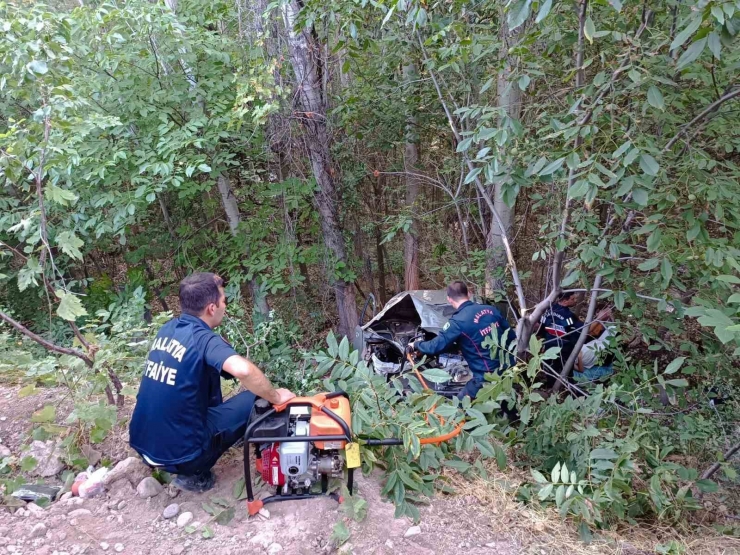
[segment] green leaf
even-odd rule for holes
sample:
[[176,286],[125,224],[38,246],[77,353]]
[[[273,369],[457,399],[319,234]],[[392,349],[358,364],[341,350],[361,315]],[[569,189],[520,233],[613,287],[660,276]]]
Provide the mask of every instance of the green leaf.
[[665,104],[663,96],[659,89],[653,85],[648,89],[647,98],[650,105],[659,110],[664,111],[665,107]]
[[569,481],[569,474],[570,474],[566,464],[564,462],[561,467],[560,480],[560,481],[564,483],[568,483]]
[[600,449],[595,449],[591,451],[590,455],[590,459],[595,460],[600,460],[604,459],[609,460],[618,458],[619,455],[612,449],[598,448]]
[[451,375],[447,372],[441,369],[435,368],[431,368],[426,370],[421,373],[425,380],[430,381],[434,383],[445,383],[451,380]]
[[350,532],[347,526],[344,521],[340,520],[334,526],[330,537],[330,541],[337,547],[341,546],[349,540],[350,536]]
[[629,140],[624,143],[612,154],[612,159],[616,159],[622,156],[627,150],[631,145],[631,140],[630,142]]
[[592,19],[589,15],[585,21],[584,30],[584,35],[589,42],[589,43],[593,43],[593,39],[596,32],[595,26]]
[[532,468],[530,471],[532,475],[536,482],[541,484],[548,483],[547,479],[541,472],[537,470]]
[[34,457],[30,456],[25,456],[21,461],[21,471],[25,472],[29,472],[36,468],[38,461]]
[[638,265],[638,269],[642,271],[649,271],[655,269],[660,263],[660,259],[656,258],[652,258],[645,261]]
[[701,12],[695,12],[692,19],[689,23],[675,38],[671,44],[669,50],[672,51],[682,46],[698,29],[702,22],[702,17]]
[[590,188],[588,181],[584,180],[578,180],[569,188],[568,192],[568,196],[574,199],[584,197],[588,192]]
[[668,286],[668,282],[669,283],[673,276],[673,268],[671,263],[668,258],[663,258],[661,265],[661,275],[664,281],[664,288]]
[[718,485],[714,481],[707,479],[700,479],[695,482],[700,491],[707,493],[713,493],[718,491]]
[[646,206],[648,202],[649,195],[647,190],[643,188],[635,188],[632,193],[632,198],[638,205],[642,206]]
[[622,4],[621,0],[608,0],[609,4],[618,12],[620,12],[622,8]]
[[712,32],[708,37],[708,44],[709,48],[713,55],[717,60],[721,60],[721,44],[719,36],[716,32]]
[[221,525],[225,526],[234,518],[235,514],[235,507],[232,506],[225,509],[220,512],[215,518],[215,522]]
[[538,24],[544,20],[550,12],[552,7],[552,0],[544,0],[541,4],[537,15],[535,20],[535,24]]
[[680,388],[688,387],[688,381],[685,379],[672,379],[670,380],[665,380],[665,384]]
[[552,174],[559,170],[563,165],[565,161],[565,157],[561,157],[547,165],[544,169],[539,172],[538,176],[547,176]]
[[36,388],[35,383],[31,383],[18,391],[18,398],[24,398],[35,394],[39,391]]
[[665,369],[664,374],[672,374],[679,370],[682,365],[686,359],[686,357],[678,357],[671,362]]
[[203,529],[202,534],[203,539],[210,539],[214,537],[214,533],[210,527],[206,525]]
[[730,303],[740,303],[740,293],[733,293],[729,298],[727,302]]
[[465,461],[457,460],[445,460],[442,464],[445,466],[452,468],[460,472],[464,472],[470,469],[471,465]]
[[560,471],[561,465],[558,461],[553,468],[551,472],[551,482],[555,483],[558,482],[560,475]]
[[34,60],[28,64],[28,69],[34,73],[40,75],[46,74],[48,71],[48,67],[46,62],[42,60]]
[[77,201],[78,197],[76,194],[71,191],[58,187],[52,184],[45,188],[45,195],[50,201],[63,206],[73,205]]
[[695,61],[701,54],[706,46],[708,40],[706,37],[693,43],[683,54],[679,59],[677,63],[677,69],[679,70]]
[[210,173],[212,169],[211,167],[206,164],[200,164],[198,167],[198,169],[202,172],[206,173]]
[[54,422],[56,415],[56,410],[55,406],[51,405],[46,405],[41,409],[33,413],[31,420],[32,422],[39,423]]
[[732,284],[740,284],[740,280],[737,276],[731,275],[720,275],[715,277],[716,280]]
[[519,0],[509,9],[507,18],[509,29],[509,31],[513,31],[524,23],[529,16],[531,4],[531,0]]
[[56,296],[60,299],[60,303],[57,309],[58,316],[69,321],[75,321],[77,317],[88,315],[80,300],[76,295],[59,290],[55,292]]
[[478,167],[470,171],[467,175],[464,181],[464,184],[468,184],[474,181],[478,175],[482,170],[482,168]]
[[73,259],[82,260],[83,257],[80,249],[84,244],[84,242],[76,236],[74,232],[69,231],[65,231],[56,235],[56,243],[62,250],[62,251]]
[[556,504],[558,507],[562,504],[565,499],[565,486],[561,484],[562,485],[559,485],[556,491],[555,500]]
[[648,154],[642,154],[640,157],[640,166],[643,171],[648,175],[652,176],[656,176],[660,168],[658,163],[655,158]]
[[549,497],[552,492],[554,488],[554,484],[550,483],[541,488],[538,494],[540,501],[544,501]]
[[473,139],[473,137],[471,136],[461,141],[458,145],[455,152],[459,153],[467,151],[470,147],[472,143]]
[[518,85],[520,89],[520,90],[525,91],[530,83],[531,81],[530,77],[527,75],[522,75],[518,80]]

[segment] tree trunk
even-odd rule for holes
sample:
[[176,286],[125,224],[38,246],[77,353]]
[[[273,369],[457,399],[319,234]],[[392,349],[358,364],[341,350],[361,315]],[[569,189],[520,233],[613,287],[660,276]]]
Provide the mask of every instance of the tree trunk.
[[[503,66],[499,74],[497,82],[497,105],[502,108],[510,118],[519,119],[521,111],[521,91],[515,79],[517,60],[514,56],[509,54],[510,47],[518,41],[525,26],[518,27],[515,31],[509,31],[506,16],[502,16],[500,34],[502,41],[502,46],[500,50],[500,58],[503,62]],[[495,290],[500,290],[504,288],[503,280],[495,275],[497,269],[505,267],[507,259],[504,245],[502,239],[500,227],[492,222],[487,235],[486,246],[489,254],[486,270],[486,283],[489,295]],[[508,235],[513,223],[514,206],[510,207],[503,201],[503,183],[495,183],[493,204],[500,217]]]
[[[237,236],[238,232],[238,227],[241,222],[241,218],[237,200],[233,193],[229,179],[223,172],[217,179],[217,184],[222,202],[228,221],[232,236]],[[249,291],[252,298],[255,312],[262,318],[265,319],[269,316],[270,308],[266,296],[260,289],[256,280],[253,279],[248,282]]]
[[[318,189],[315,194],[315,202],[320,215],[322,231],[326,248],[333,256],[333,264],[349,267],[344,244],[344,240],[337,213],[337,197],[333,176],[333,172],[326,121],[326,106],[322,103],[321,72],[317,62],[321,57],[321,47],[312,31],[305,28],[296,29],[296,21],[301,8],[297,0],[291,0],[282,5],[282,11],[288,36],[290,58],[296,78],[297,90],[296,100],[302,113],[297,114],[302,120],[307,139],[308,154]],[[353,337],[358,320],[355,292],[352,284],[342,277],[335,274],[334,268],[330,265],[330,282],[335,291],[339,322],[339,334]]]
[[[406,139],[404,153],[404,166],[406,186],[406,204],[411,216],[411,225],[404,238],[404,265],[405,269],[404,282],[406,290],[416,290],[420,288],[419,281],[418,252],[419,248],[418,233],[418,223],[415,213],[415,204],[419,191],[419,180],[416,176],[418,170],[417,166],[419,157],[418,150],[418,143],[417,122],[413,107],[409,107],[406,128]],[[410,64],[403,67],[403,76],[407,93],[412,82],[417,79],[417,72],[414,64]]]

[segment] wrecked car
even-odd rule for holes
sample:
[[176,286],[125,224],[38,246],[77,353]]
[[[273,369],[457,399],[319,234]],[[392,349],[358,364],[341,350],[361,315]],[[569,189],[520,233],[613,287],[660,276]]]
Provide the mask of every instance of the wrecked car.
[[[354,347],[361,352],[362,357],[375,372],[385,376],[389,382],[395,378],[400,378],[407,388],[406,374],[411,370],[411,366],[405,356],[405,350],[408,344],[415,341],[424,341],[432,339],[438,335],[455,310],[446,300],[446,292],[442,290],[414,290],[400,293],[393,297],[383,308],[366,323],[355,330]],[[428,386],[437,393],[449,398],[456,396],[472,378],[472,374],[458,349],[428,357],[418,369],[422,372],[433,368],[440,369],[449,374],[449,380],[439,383],[428,381]],[[368,307],[367,302],[363,315]]]

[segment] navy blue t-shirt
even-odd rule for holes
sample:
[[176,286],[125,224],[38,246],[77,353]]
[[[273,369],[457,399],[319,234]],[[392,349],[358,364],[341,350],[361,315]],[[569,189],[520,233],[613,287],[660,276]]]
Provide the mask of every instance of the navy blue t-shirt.
[[220,375],[225,361],[237,353],[200,318],[184,314],[171,320],[160,329],[148,355],[130,426],[130,444],[135,450],[155,463],[163,465],[179,464],[195,459],[206,448],[209,440],[206,424],[208,407],[221,404]]
[[567,358],[572,351],[578,339],[579,335],[578,331],[583,327],[583,323],[578,319],[568,307],[555,303],[544,312],[540,320],[540,327],[537,335],[543,340],[544,345],[544,349],[557,346],[561,347],[561,358]]

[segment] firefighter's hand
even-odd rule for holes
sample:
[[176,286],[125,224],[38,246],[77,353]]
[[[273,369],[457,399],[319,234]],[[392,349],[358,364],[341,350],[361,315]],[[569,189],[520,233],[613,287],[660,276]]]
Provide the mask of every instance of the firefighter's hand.
[[286,403],[297,396],[289,390],[282,388],[280,388],[275,390],[278,396],[278,402],[272,403],[275,405],[282,405]]
[[417,352],[417,350],[414,342],[411,342],[407,344],[406,349],[406,354],[409,355],[414,356]]

